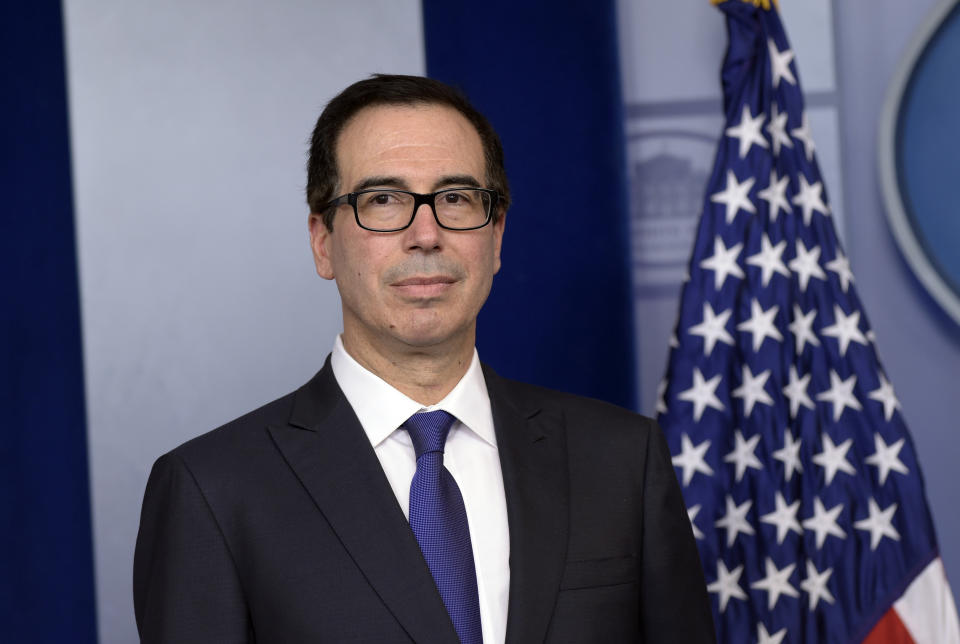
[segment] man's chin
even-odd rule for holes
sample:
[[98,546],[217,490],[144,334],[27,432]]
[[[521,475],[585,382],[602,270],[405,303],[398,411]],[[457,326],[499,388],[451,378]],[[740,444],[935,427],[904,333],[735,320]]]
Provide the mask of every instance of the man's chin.
[[473,347],[475,330],[474,319],[464,315],[462,309],[451,303],[441,306],[418,308],[406,307],[396,308],[378,319],[365,320],[355,316],[345,316],[344,322],[346,335],[355,336],[358,342],[367,345],[374,350],[383,352],[421,350],[427,352],[432,349],[443,352],[458,350],[462,344]]
[[445,346],[453,339],[450,334],[439,333],[436,329],[429,329],[427,330],[419,330],[398,334],[394,336],[397,340],[408,347],[415,349],[428,349]]
[[427,349],[443,347],[449,349],[450,345],[464,342],[473,344],[472,326],[452,326],[448,323],[440,323],[434,318],[427,320],[418,320],[411,324],[398,325],[392,329],[392,336],[397,340],[408,347],[415,349]]

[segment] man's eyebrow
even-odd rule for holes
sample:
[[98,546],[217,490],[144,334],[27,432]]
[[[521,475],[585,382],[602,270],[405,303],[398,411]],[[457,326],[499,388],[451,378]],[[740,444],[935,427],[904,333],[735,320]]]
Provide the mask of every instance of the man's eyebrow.
[[480,183],[474,176],[465,174],[463,175],[450,175],[442,177],[433,184],[433,190],[439,190],[445,187],[452,186],[477,187],[481,187]]
[[[353,188],[350,192],[357,192],[371,188],[383,187],[384,188],[392,188],[404,190],[409,190],[409,185],[403,178],[392,176],[371,176],[360,180]],[[447,175],[440,178],[434,182],[432,190],[436,191],[451,186],[476,187],[482,187],[480,182],[474,176],[466,174],[459,175]]]
[[353,188],[350,192],[356,192],[370,188],[377,187],[388,187],[400,189],[409,189],[407,182],[398,177],[386,176],[372,176],[360,180]]

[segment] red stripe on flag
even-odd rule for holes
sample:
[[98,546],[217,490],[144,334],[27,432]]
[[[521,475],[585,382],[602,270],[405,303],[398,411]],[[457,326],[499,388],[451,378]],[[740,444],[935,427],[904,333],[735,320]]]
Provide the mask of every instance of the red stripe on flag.
[[891,608],[884,615],[864,640],[862,644],[916,644],[895,610]]

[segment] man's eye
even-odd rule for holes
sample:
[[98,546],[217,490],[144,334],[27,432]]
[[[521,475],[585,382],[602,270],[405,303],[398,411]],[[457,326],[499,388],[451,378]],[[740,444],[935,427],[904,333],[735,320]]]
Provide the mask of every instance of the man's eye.
[[453,192],[449,193],[445,193],[444,198],[447,203],[453,205],[466,205],[470,203],[470,198],[468,194],[460,192]]
[[368,205],[373,205],[382,206],[394,204],[398,202],[397,196],[391,193],[372,193],[368,195],[367,202]]

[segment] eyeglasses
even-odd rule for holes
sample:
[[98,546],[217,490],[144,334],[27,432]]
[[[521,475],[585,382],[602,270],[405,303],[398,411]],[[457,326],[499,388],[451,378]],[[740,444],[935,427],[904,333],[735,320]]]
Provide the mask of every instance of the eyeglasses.
[[362,228],[375,232],[393,232],[405,229],[411,225],[420,206],[424,204],[429,204],[439,227],[450,230],[471,230],[481,228],[490,222],[499,194],[493,190],[481,188],[450,188],[427,194],[423,194],[400,190],[369,189],[345,194],[330,201],[322,211],[347,204],[353,207],[357,224]]

